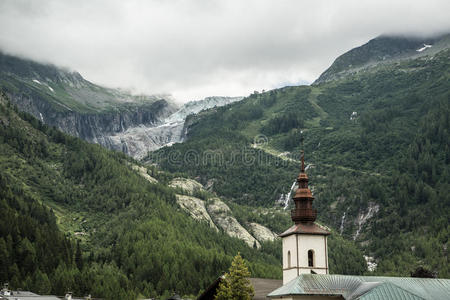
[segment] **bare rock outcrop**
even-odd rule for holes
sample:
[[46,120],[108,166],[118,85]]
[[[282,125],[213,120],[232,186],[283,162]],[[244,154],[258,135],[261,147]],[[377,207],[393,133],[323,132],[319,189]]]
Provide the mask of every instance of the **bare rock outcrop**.
[[157,183],[158,181],[154,178],[149,175],[148,176],[147,169],[144,167],[143,167],[136,165],[132,165],[132,169],[138,172],[138,174],[148,181],[152,183]]
[[249,223],[248,226],[249,229],[252,234],[257,240],[261,242],[268,241],[274,241],[277,237],[277,235],[268,228],[260,224],[256,223]]
[[177,202],[181,208],[188,212],[195,220],[207,222],[210,227],[218,230],[218,229],[211,218],[206,209],[204,201],[198,198],[190,196],[176,194]]
[[203,185],[196,181],[191,179],[178,177],[172,180],[169,184],[170,187],[175,188],[180,188],[192,194],[196,191],[201,190],[203,190]]
[[236,237],[244,241],[251,247],[255,246],[260,249],[260,244],[258,240],[253,237],[232,215],[230,208],[222,201],[218,198],[212,198],[207,206],[207,210],[215,223],[219,227],[225,232],[232,237]]

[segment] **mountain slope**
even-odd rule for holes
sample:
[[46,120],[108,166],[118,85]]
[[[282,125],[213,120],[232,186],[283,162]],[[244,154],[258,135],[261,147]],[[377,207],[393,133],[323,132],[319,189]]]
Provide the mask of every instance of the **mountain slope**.
[[[279,260],[269,253],[254,250],[241,241],[227,236],[193,220],[175,205],[175,194],[171,189],[161,184],[148,182],[131,168],[131,160],[122,154],[109,152],[96,145],[92,145],[48,127],[26,114],[19,114],[1,97],[0,108],[0,172],[3,186],[3,178],[10,179],[6,181],[6,197],[2,188],[1,203],[7,202],[9,206],[16,205],[12,197],[21,197],[33,202],[31,218],[45,208],[39,209],[41,203],[50,208],[56,213],[58,226],[72,237],[77,236],[83,241],[82,246],[86,253],[84,267],[72,269],[73,256],[69,256],[66,266],[48,268],[44,271],[51,280],[49,290],[59,295],[70,289],[77,295],[89,294],[110,299],[134,299],[138,292],[155,296],[174,289],[183,294],[197,293],[212,281],[221,271],[226,269],[233,256],[239,251],[251,261],[252,272],[258,276],[280,276]],[[16,288],[21,287],[36,290],[32,271],[23,271],[19,263],[19,272],[9,264],[7,274],[1,274]],[[7,256],[21,261],[21,249],[9,250]],[[8,226],[2,228],[0,240],[9,240]],[[17,213],[27,214],[27,205],[18,203]],[[46,223],[31,223],[45,233]],[[34,244],[34,239],[21,230],[21,240],[27,238]],[[54,224],[54,215],[47,210],[50,224]],[[185,280],[194,274],[197,279],[195,282]],[[57,243],[60,239],[51,234],[52,243]],[[35,266],[45,265],[45,259]],[[53,258],[57,258],[61,255],[59,251]],[[41,253],[34,259],[41,259]],[[41,247],[37,252],[47,248]]]
[[123,152],[135,158],[140,159],[148,153],[161,147],[182,141],[184,137],[184,120],[190,114],[194,114],[204,109],[225,105],[242,99],[242,97],[208,97],[202,100],[189,102],[180,107],[176,106],[171,100],[169,95],[132,95],[124,90],[101,87],[86,80],[77,72],[73,72],[51,65],[43,64],[6,54],[0,53],[0,89],[5,92],[20,109],[33,115],[47,125],[54,126],[67,133],[91,142],[97,143],[110,149]]
[[164,99],[164,96],[134,96],[126,92],[121,90],[105,88],[94,84],[84,79],[79,73],[71,71],[48,64],[43,64],[26,59],[2,53],[0,53],[0,71],[2,82],[2,86],[8,88],[10,92],[21,91],[35,92],[40,94],[44,100],[52,104],[55,110],[63,111],[67,110],[88,113],[96,113],[111,110],[120,110],[122,106],[126,107],[126,104],[137,106],[141,104],[153,102]]
[[320,75],[320,76],[313,84],[317,84],[339,78],[381,64],[389,64],[395,61],[399,61],[436,53],[450,46],[450,35],[446,35],[426,38],[401,36],[381,36],[371,40],[367,43],[359,47],[353,49],[338,57],[328,69]]
[[[206,184],[221,196],[241,205],[272,207],[276,201],[288,193],[298,172],[300,133],[302,129],[307,161],[320,221],[334,228],[344,236],[357,241],[368,256],[374,256],[378,266],[375,273],[407,276],[420,264],[438,272],[443,277],[449,277],[447,248],[448,244],[448,224],[442,221],[449,218],[449,184],[448,135],[449,129],[448,112],[450,77],[449,71],[450,51],[445,36],[440,40],[435,40],[434,46],[416,55],[416,44],[406,47],[407,52],[401,60],[394,59],[382,64],[374,64],[360,72],[345,72],[326,81],[312,86],[289,87],[253,95],[235,104],[202,113],[188,119],[187,138],[184,143],[160,150],[150,155],[147,160],[171,171],[182,170]],[[365,46],[375,48],[351,53],[352,61],[364,64],[375,56],[365,53],[376,53],[376,57],[395,56],[404,40],[383,39],[383,48],[372,42]],[[392,49],[385,51],[391,40],[395,41]]]
[[[113,152],[64,134],[43,124],[32,116],[21,112],[1,95],[0,100],[0,176],[1,182],[0,203],[13,217],[2,220],[15,225],[15,213],[23,214],[27,225],[14,235],[9,231],[10,225],[2,226],[0,232],[0,254],[9,258],[0,264],[1,278],[9,280],[13,288],[24,288],[39,292],[40,283],[45,283],[46,291],[60,295],[71,289],[76,295],[91,294],[95,297],[103,297],[109,299],[135,299],[138,294],[154,297],[176,290],[180,294],[197,294],[228,267],[233,256],[239,251],[249,262],[253,276],[277,278],[281,276],[281,253],[279,241],[262,242],[259,251],[244,242],[193,218],[176,203],[176,194],[186,193],[182,189],[168,185],[180,175],[162,172],[152,167],[145,173],[145,168],[137,167],[135,161],[121,153]],[[339,251],[330,251],[330,261],[344,253],[351,253],[354,263],[348,267],[344,262],[332,265],[333,270],[347,270],[362,273],[362,254],[352,245],[335,238],[334,242],[340,245]],[[239,209],[233,208],[240,213],[235,217],[243,225],[246,221],[269,224],[275,220],[280,219],[276,224],[282,223],[286,216],[276,212],[266,212],[263,219],[251,209]],[[47,241],[59,249],[51,259],[54,265],[46,265],[47,260],[42,258],[41,240]],[[26,263],[20,241],[30,239],[26,246],[30,253],[36,252],[31,268],[44,267],[39,271],[21,266]],[[9,241],[9,234],[20,243],[5,252],[2,241]],[[212,195],[203,192],[190,195],[202,197],[206,203]],[[33,232],[48,232],[50,241]],[[18,269],[8,264],[17,261]],[[80,243],[78,247],[73,246],[76,238]],[[53,259],[61,257],[59,264]],[[193,275],[196,280],[189,280]]]
[[113,137],[117,134],[138,126],[154,126],[175,111],[177,107],[171,102],[167,100],[169,96],[148,96],[144,95],[136,96],[121,90],[105,88],[94,84],[82,78],[80,74],[49,65],[42,64],[13,56],[0,53],[0,89],[22,110],[31,114],[49,126],[54,126],[67,133],[81,138],[90,142],[95,142],[112,149],[121,150],[128,145]]

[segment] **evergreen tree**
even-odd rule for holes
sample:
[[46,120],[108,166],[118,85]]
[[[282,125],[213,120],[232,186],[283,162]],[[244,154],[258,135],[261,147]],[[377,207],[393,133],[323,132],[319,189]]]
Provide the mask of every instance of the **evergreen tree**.
[[77,241],[77,246],[75,254],[75,261],[77,268],[81,271],[83,268],[83,263],[82,252],[80,247],[80,243],[81,242]]
[[228,273],[225,274],[223,281],[219,285],[217,293],[214,299],[221,300],[237,299],[240,300],[250,300],[254,295],[254,290],[249,280],[250,273],[247,267],[246,263],[239,252],[234,258]]
[[47,275],[48,274],[43,273],[38,269],[37,269],[34,274],[33,278],[32,279],[32,287],[31,285],[32,290],[36,292],[36,293],[43,294],[45,295],[50,293],[51,291],[51,283]]

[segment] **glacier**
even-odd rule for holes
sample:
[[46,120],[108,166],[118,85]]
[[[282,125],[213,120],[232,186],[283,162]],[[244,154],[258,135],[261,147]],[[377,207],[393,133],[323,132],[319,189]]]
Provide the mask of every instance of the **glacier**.
[[160,148],[182,142],[186,135],[185,122],[187,116],[198,113],[203,110],[226,105],[243,99],[243,97],[226,97],[212,96],[201,100],[188,102],[172,114],[156,123],[151,126],[147,125],[140,125],[115,133],[112,135],[104,136],[97,142],[113,150],[122,151],[136,159],[143,159],[150,151],[154,151]]

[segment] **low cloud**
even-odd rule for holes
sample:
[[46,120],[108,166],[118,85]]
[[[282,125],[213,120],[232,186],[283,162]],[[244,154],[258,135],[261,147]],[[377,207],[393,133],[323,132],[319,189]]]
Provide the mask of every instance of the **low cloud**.
[[312,82],[329,66],[338,55],[381,34],[431,35],[450,31],[450,2],[434,0],[424,1],[331,1],[270,1],[260,0],[238,1],[229,0],[167,1],[111,1],[89,0],[67,1],[54,0],[44,1],[2,0],[0,4],[0,50],[77,70],[87,79],[106,86],[128,88],[137,92],[154,93],[171,93],[182,102],[212,95],[247,95],[254,90],[269,89],[287,85]]

